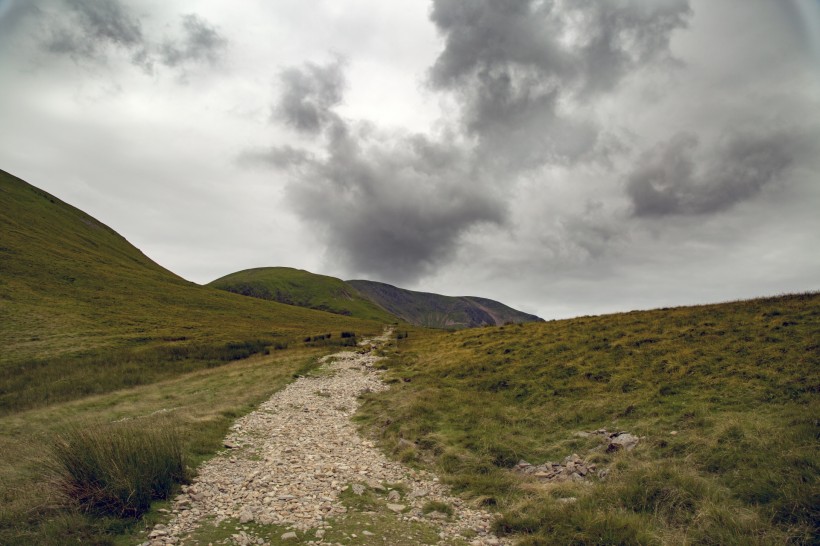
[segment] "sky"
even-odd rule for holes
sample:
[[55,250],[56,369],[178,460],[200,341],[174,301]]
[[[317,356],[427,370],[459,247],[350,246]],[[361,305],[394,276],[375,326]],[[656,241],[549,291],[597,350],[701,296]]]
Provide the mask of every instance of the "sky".
[[430,292],[488,297],[548,319],[722,301],[820,289],[820,0],[347,0],[0,0],[0,167],[96,217],[172,272],[199,284],[250,267],[289,266],[346,279],[365,278]]

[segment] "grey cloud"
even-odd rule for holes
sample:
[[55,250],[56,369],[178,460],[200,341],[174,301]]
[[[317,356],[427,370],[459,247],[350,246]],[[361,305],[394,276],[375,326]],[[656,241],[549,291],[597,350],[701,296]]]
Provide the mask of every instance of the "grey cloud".
[[182,15],[182,26],[184,37],[178,41],[166,41],[160,48],[159,55],[162,63],[170,67],[174,67],[189,61],[215,63],[226,47],[227,41],[216,28],[195,14]]
[[472,227],[482,223],[503,223],[506,209],[496,190],[491,187],[461,149],[430,141],[422,136],[399,136],[373,135],[369,138],[353,134],[346,128],[337,128],[327,148],[328,157],[312,164],[299,180],[294,180],[290,187],[290,198],[296,209],[303,217],[320,227],[325,236],[330,254],[350,272],[376,274],[380,278],[396,282],[414,281],[451,256],[460,236]]
[[508,165],[536,166],[546,161],[575,161],[592,152],[598,142],[599,127],[592,120],[579,113],[568,113],[562,104],[584,105],[599,94],[613,89],[630,73],[650,64],[670,60],[669,43],[672,32],[685,26],[691,12],[687,0],[605,2],[560,2],[525,0],[434,0],[431,18],[445,39],[445,47],[430,71],[430,82],[434,89],[452,91],[458,95],[463,105],[463,122],[466,129],[479,138],[486,149],[505,153]]
[[315,163],[310,153],[303,150],[289,146],[276,146],[265,149],[253,150],[248,150],[240,154],[238,161],[240,165],[249,166],[254,166],[273,167],[279,169],[286,170],[298,167],[304,165],[311,165]]
[[288,147],[276,147],[260,152],[246,152],[241,159],[266,163],[281,169],[289,169],[293,178],[288,189],[290,202],[302,217],[317,227],[324,238],[330,255],[351,273],[377,274],[380,278],[397,282],[411,281],[428,272],[453,252],[459,237],[476,224],[504,222],[506,209],[497,191],[491,187],[485,172],[469,150],[458,143],[432,139],[421,135],[385,133],[368,124],[345,121],[332,109],[343,100],[344,76],[340,60],[324,65],[307,64],[300,68],[290,68],[281,74],[282,93],[274,115],[295,129],[320,139],[321,153],[314,155]]
[[68,18],[53,22],[49,36],[44,43],[46,50],[56,54],[64,54],[75,58],[97,58],[104,54],[104,48],[111,45],[133,50],[143,47],[144,40],[140,21],[130,13],[124,5],[115,0],[65,0]]
[[34,2],[7,1],[0,8],[0,36],[7,36],[19,25],[25,20],[31,17],[37,17],[40,12],[40,8]]
[[[280,75],[281,92],[271,118],[319,140],[321,151],[314,158],[283,147],[245,153],[241,161],[291,170],[290,198],[299,214],[319,227],[334,259],[351,271],[380,275],[384,279],[399,282],[415,281],[452,257],[460,237],[482,223],[505,224],[508,198],[498,180],[514,184],[522,172],[548,163],[565,163],[584,159],[613,145],[601,138],[601,128],[586,114],[568,112],[566,103],[587,104],[599,93],[612,88],[633,70],[669,57],[668,36],[687,21],[688,3],[679,0],[658,3],[626,2],[604,7],[592,2],[538,2],[531,0],[434,0],[431,18],[445,38],[445,46],[428,75],[433,90],[453,93],[462,109],[449,123],[446,136],[434,137],[385,133],[367,125],[342,119],[334,110],[342,101],[345,87],[344,64],[340,59],[325,65],[308,64],[284,70]],[[593,240],[603,228],[588,227],[586,239]],[[578,40],[566,40],[575,31]]]
[[279,75],[283,89],[273,117],[282,119],[286,124],[302,132],[317,133],[329,123],[338,119],[331,109],[341,103],[345,85],[342,59],[323,66],[310,63],[301,68],[288,68]]
[[650,63],[666,63],[677,64],[670,51],[670,40],[674,31],[685,27],[693,13],[687,0],[600,2],[593,0],[583,0],[569,3],[569,13],[574,15],[575,27],[574,32],[584,37],[575,52],[574,58],[580,62],[579,74],[583,93],[605,92],[614,88],[630,72]]
[[711,155],[705,153],[698,155],[699,141],[694,135],[682,133],[652,150],[643,154],[637,166],[627,179],[627,193],[632,202],[635,216],[693,215],[713,213],[727,209],[740,202],[752,198],[766,186],[778,180],[792,163],[795,154],[802,145],[796,135],[785,132],[767,134],[733,134]]
[[48,9],[30,10],[29,15],[39,16],[44,33],[41,39],[42,47],[51,54],[68,56],[76,61],[106,62],[112,50],[118,49],[129,53],[131,63],[150,73],[157,62],[173,69],[190,63],[215,63],[227,45],[227,40],[214,26],[195,14],[181,15],[180,37],[167,39],[160,44],[151,39],[144,30],[142,19],[136,15],[128,4],[117,0],[54,0],[42,4]]

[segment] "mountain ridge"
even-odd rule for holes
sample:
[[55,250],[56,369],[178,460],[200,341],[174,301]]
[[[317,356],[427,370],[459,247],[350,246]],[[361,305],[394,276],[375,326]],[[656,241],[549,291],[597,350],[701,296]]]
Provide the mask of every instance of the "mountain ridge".
[[475,296],[446,296],[429,292],[414,291],[375,281],[357,279],[345,281],[372,301],[403,320],[416,325],[437,328],[465,328],[481,326],[498,326],[508,323],[541,322],[542,318],[516,310],[500,302],[487,298]]
[[289,267],[275,266],[248,269],[232,273],[209,282],[207,286],[246,296],[348,316],[390,322],[403,321],[416,326],[451,329],[543,321],[540,317],[519,311],[492,299],[475,296],[447,296],[430,292],[413,291],[376,281],[362,280],[345,281],[338,278]]
[[274,301],[284,304],[318,310],[336,314],[394,323],[396,317],[362,296],[357,291],[340,279],[295,268],[277,266],[246,269],[226,275],[206,284],[207,286],[246,296]]

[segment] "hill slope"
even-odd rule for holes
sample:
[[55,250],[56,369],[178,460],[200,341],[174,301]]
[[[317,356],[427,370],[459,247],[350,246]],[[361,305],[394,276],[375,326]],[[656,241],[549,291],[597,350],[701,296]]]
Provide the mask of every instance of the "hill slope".
[[385,322],[394,322],[397,318],[362,296],[343,281],[336,278],[287,267],[266,267],[246,270],[230,274],[211,282],[207,286],[239,294],[332,313]]
[[[368,395],[360,412],[373,431],[399,457],[433,464],[457,490],[499,510],[495,531],[502,534],[522,533],[522,545],[608,544],[816,544],[820,535],[820,395],[820,292],[713,305],[627,313],[449,333],[422,330],[402,341],[386,364],[392,389]],[[609,434],[630,433],[639,439],[633,451],[606,445],[603,429]],[[522,459],[534,466],[518,465]]]
[[365,280],[352,280],[346,282],[363,295],[391,313],[412,324],[420,326],[436,328],[461,328],[490,325],[502,325],[506,323],[518,323],[543,321],[539,317],[518,311],[496,301],[477,297],[453,297],[430,293],[407,290],[383,283]]
[[117,233],[85,213],[7,173],[0,171],[0,317],[0,370],[5,378],[0,386],[0,409],[41,403],[149,380],[195,367],[237,357],[278,340],[281,345],[295,336],[345,330],[377,332],[381,327],[377,323],[245,297],[190,283],[156,264]]

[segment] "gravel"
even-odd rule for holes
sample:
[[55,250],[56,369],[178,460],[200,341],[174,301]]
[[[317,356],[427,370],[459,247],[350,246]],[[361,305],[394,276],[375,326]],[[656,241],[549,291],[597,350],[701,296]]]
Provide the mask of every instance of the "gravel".
[[[358,398],[362,393],[388,389],[373,365],[381,358],[363,348],[359,351],[344,351],[325,357],[319,374],[300,378],[275,394],[255,411],[236,421],[223,444],[230,447],[200,467],[196,479],[174,500],[170,523],[154,526],[147,545],[184,544],[187,537],[208,519],[209,526],[231,518],[244,523],[274,524],[286,526],[289,531],[310,531],[316,538],[313,544],[332,544],[322,538],[330,520],[343,518],[348,510],[339,500],[339,493],[356,483],[353,493],[360,494],[365,486],[381,492],[384,484],[402,484],[407,494],[396,503],[398,492],[394,490],[388,508],[396,512],[395,517],[410,522],[422,521],[438,529],[441,545],[467,534],[469,544],[510,544],[489,533],[492,515],[485,511],[469,507],[463,499],[453,496],[435,475],[390,460],[369,441],[360,437],[350,419],[358,406]],[[453,517],[446,519],[422,514],[422,507],[431,500],[446,503],[453,508]],[[265,544],[263,540],[246,531],[232,537],[235,544]],[[362,343],[363,347],[379,347],[393,335],[388,329],[383,336]]]

